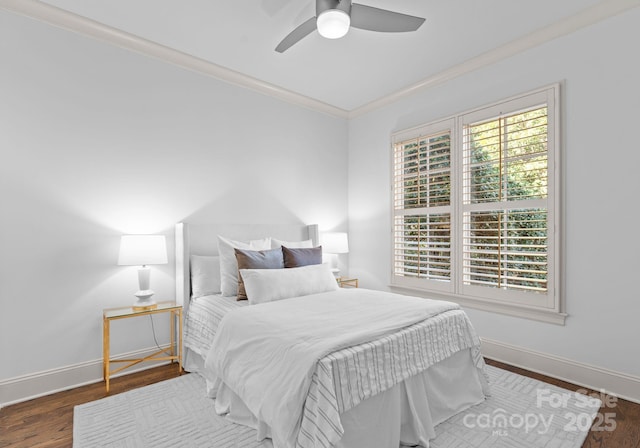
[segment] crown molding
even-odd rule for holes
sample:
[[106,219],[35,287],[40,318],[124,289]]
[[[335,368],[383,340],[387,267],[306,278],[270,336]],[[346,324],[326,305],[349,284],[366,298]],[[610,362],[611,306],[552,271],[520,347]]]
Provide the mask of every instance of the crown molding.
[[501,46],[458,64],[389,95],[384,96],[349,111],[283,88],[160,44],[103,24],[37,0],[0,0],[0,8],[16,13],[132,51],[202,74],[212,77],[230,84],[245,88],[312,110],[340,118],[354,118],[386,106],[416,93],[446,82],[543,44],[639,6],[640,0],[606,0],[584,10]]
[[398,91],[351,110],[348,118],[354,118],[383,107],[423,90],[430,88],[497,62],[581,29],[636,7],[640,6],[640,0],[605,0],[576,14],[567,17],[522,37],[463,62]]
[[348,118],[348,111],[252,77],[177,50],[106,25],[87,18],[36,0],[0,0],[0,8],[44,22],[54,26],[74,32],[150,57],[169,63],[182,68],[212,77],[230,84],[249,89],[274,98],[315,111],[341,118]]

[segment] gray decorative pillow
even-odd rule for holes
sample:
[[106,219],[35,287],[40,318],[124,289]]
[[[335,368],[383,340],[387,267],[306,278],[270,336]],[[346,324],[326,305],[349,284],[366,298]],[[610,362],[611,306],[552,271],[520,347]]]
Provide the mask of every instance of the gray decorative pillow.
[[[238,266],[238,270],[245,269],[282,269],[284,266],[282,250],[279,248],[275,249],[255,251],[235,248],[234,250]],[[238,273],[238,287],[237,300],[247,300],[247,297],[242,276]]]
[[287,268],[303,267],[304,266],[322,264],[322,247],[320,246],[313,248],[288,248],[282,245],[282,250],[284,261],[284,267]]

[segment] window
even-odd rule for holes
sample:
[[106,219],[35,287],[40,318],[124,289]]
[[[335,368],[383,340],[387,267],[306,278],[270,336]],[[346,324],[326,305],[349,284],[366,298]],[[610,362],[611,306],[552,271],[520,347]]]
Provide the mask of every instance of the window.
[[559,261],[558,182],[558,86],[553,86],[486,107],[463,113],[451,118],[394,134],[393,139],[393,213],[392,284],[454,296],[461,303],[486,309],[563,323],[557,282]]

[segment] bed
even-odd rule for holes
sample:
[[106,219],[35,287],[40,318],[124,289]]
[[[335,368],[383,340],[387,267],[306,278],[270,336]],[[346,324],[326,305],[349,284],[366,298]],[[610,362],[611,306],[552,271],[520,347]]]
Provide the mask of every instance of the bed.
[[[184,369],[206,377],[210,395],[216,398],[216,410],[234,422],[255,428],[259,439],[265,439],[265,446],[286,447],[334,447],[338,448],[416,446],[427,447],[437,424],[483,400],[488,393],[478,339],[465,313],[449,302],[408,299],[403,312],[405,297],[361,289],[328,291],[257,305],[201,290],[195,295],[190,259],[217,255],[216,235],[247,241],[268,235],[286,241],[319,240],[316,225],[254,226],[191,225],[179,223],[176,227],[176,260],[177,296],[184,306]],[[286,327],[283,315],[307,315],[310,323],[295,318],[288,324],[303,332],[306,327],[325,327],[325,333],[301,338],[318,337],[317,354],[307,346],[295,353],[297,343],[281,350],[278,345],[260,345],[282,340],[292,330]],[[371,323],[390,314],[379,310],[392,299],[397,312],[391,327],[378,331]],[[367,331],[333,331],[351,325],[350,313],[359,317]],[[263,370],[260,359],[264,353],[265,365],[278,361],[274,371]],[[323,313],[330,313],[331,325],[317,325]],[[287,376],[296,374],[278,386],[279,378]],[[248,352],[247,346],[255,346],[256,352]],[[246,340],[261,342],[247,345]],[[334,337],[337,341],[323,342]]]

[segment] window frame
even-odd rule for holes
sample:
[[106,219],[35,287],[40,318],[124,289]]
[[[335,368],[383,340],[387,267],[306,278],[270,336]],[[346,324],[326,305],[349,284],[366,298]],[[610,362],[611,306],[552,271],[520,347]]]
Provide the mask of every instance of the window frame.
[[[561,253],[562,235],[562,182],[560,109],[560,82],[476,108],[463,111],[452,116],[411,128],[391,133],[391,178],[391,245],[390,288],[409,290],[420,295],[451,300],[469,307],[563,325],[565,321],[563,285],[561,281],[563,269]],[[464,206],[463,191],[464,125],[509,115],[543,104],[547,106],[547,196],[544,200],[547,214],[547,294],[522,292],[464,284],[463,252],[464,248],[463,213],[474,207]],[[412,209],[396,209],[396,174],[395,147],[401,142],[444,131],[449,126],[451,130],[450,204],[451,278],[449,282],[435,281],[421,278],[397,276],[395,268],[396,258],[396,221],[399,215],[411,215]]]

